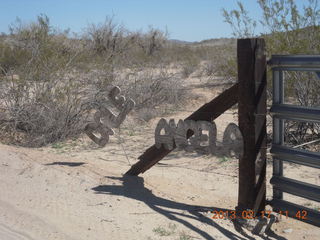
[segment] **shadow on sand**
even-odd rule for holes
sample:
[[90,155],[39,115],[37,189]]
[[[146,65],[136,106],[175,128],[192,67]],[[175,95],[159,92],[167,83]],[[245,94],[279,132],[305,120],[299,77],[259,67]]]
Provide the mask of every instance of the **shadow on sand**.
[[53,162],[51,163],[45,164],[46,166],[57,165],[65,166],[74,167],[80,166],[87,163],[81,162]]
[[[214,207],[210,208],[202,206],[195,206],[177,202],[156,196],[148,189],[144,185],[144,179],[140,177],[123,175],[123,177],[108,177],[106,178],[122,181],[122,186],[110,185],[102,185],[92,188],[96,194],[103,194],[120,195],[143,202],[156,212],[165,216],[169,219],[180,223],[192,231],[201,235],[205,239],[211,240],[215,238],[204,231],[198,228],[186,220],[184,219],[187,218],[192,219],[212,226],[222,233],[227,239],[256,239],[249,236],[242,231],[239,231],[241,235],[238,235],[224,228],[211,219],[203,215],[202,212],[213,211],[213,210],[220,211],[232,211],[229,209],[216,208]],[[285,239],[273,233],[273,238],[280,239]]]

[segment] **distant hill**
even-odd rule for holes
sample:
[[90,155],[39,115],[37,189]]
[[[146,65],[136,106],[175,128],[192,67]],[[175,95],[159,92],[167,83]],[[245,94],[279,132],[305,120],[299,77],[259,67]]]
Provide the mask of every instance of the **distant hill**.
[[189,44],[193,44],[193,42],[186,41],[175,39],[171,39],[167,40],[171,43],[176,44],[183,44],[188,45]]
[[216,46],[231,45],[235,45],[236,43],[236,38],[214,38],[216,39],[211,39],[203,40],[199,42],[192,42],[180,40],[174,39],[169,39],[169,42],[173,44],[184,45],[201,46]]
[[209,39],[198,42],[194,42],[193,45],[210,46],[214,46],[231,45],[236,44],[236,39],[234,38],[216,38],[214,39]]

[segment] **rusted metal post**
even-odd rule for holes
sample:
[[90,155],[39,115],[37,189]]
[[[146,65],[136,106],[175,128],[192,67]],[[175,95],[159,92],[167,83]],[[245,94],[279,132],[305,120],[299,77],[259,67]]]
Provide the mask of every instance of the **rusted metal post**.
[[243,136],[244,146],[243,156],[239,161],[239,189],[237,210],[240,212],[244,210],[254,210],[255,214],[258,214],[265,209],[266,187],[266,98],[266,90],[267,86],[266,75],[266,65],[265,44],[264,39],[255,38],[251,39],[239,39],[237,43],[238,76],[239,86],[239,98],[238,102],[239,126]]

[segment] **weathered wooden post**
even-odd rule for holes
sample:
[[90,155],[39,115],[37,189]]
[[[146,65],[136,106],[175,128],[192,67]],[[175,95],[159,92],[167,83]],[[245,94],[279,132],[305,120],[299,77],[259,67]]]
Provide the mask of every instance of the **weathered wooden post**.
[[240,132],[242,132],[244,144],[244,150],[242,158],[239,161],[239,185],[238,204],[237,209],[239,213],[245,210],[252,210],[258,215],[265,209],[266,188],[266,100],[266,89],[267,85],[266,76],[266,65],[265,44],[264,39],[255,38],[251,39],[239,39],[237,42],[237,50],[239,93],[238,105],[239,123]]

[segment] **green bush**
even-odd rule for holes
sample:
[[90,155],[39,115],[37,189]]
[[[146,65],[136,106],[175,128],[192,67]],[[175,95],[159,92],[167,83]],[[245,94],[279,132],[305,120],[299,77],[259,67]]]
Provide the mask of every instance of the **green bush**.
[[[223,10],[223,15],[227,23],[229,23],[233,30],[234,36],[238,38],[256,37],[255,28],[259,23],[263,25],[266,31],[259,36],[264,38],[266,42],[267,57],[271,57],[274,54],[319,54],[320,50],[320,10],[317,0],[311,0],[305,1],[302,10],[299,10],[294,0],[256,0],[262,11],[262,18],[258,20],[251,18],[242,3],[238,1],[238,9],[229,11]],[[286,72],[285,81],[285,96],[286,100],[294,104],[308,106],[320,106],[320,99],[317,89],[319,89],[319,78],[315,73],[297,72],[294,71],[290,73]],[[309,134],[305,133],[311,133],[320,137],[320,128],[318,124],[295,123],[293,124],[286,124],[286,132],[296,133],[296,136],[289,138],[289,142],[299,143],[308,140]],[[268,83],[272,82],[272,75],[269,71],[268,78]],[[271,83],[268,88],[271,89]]]

